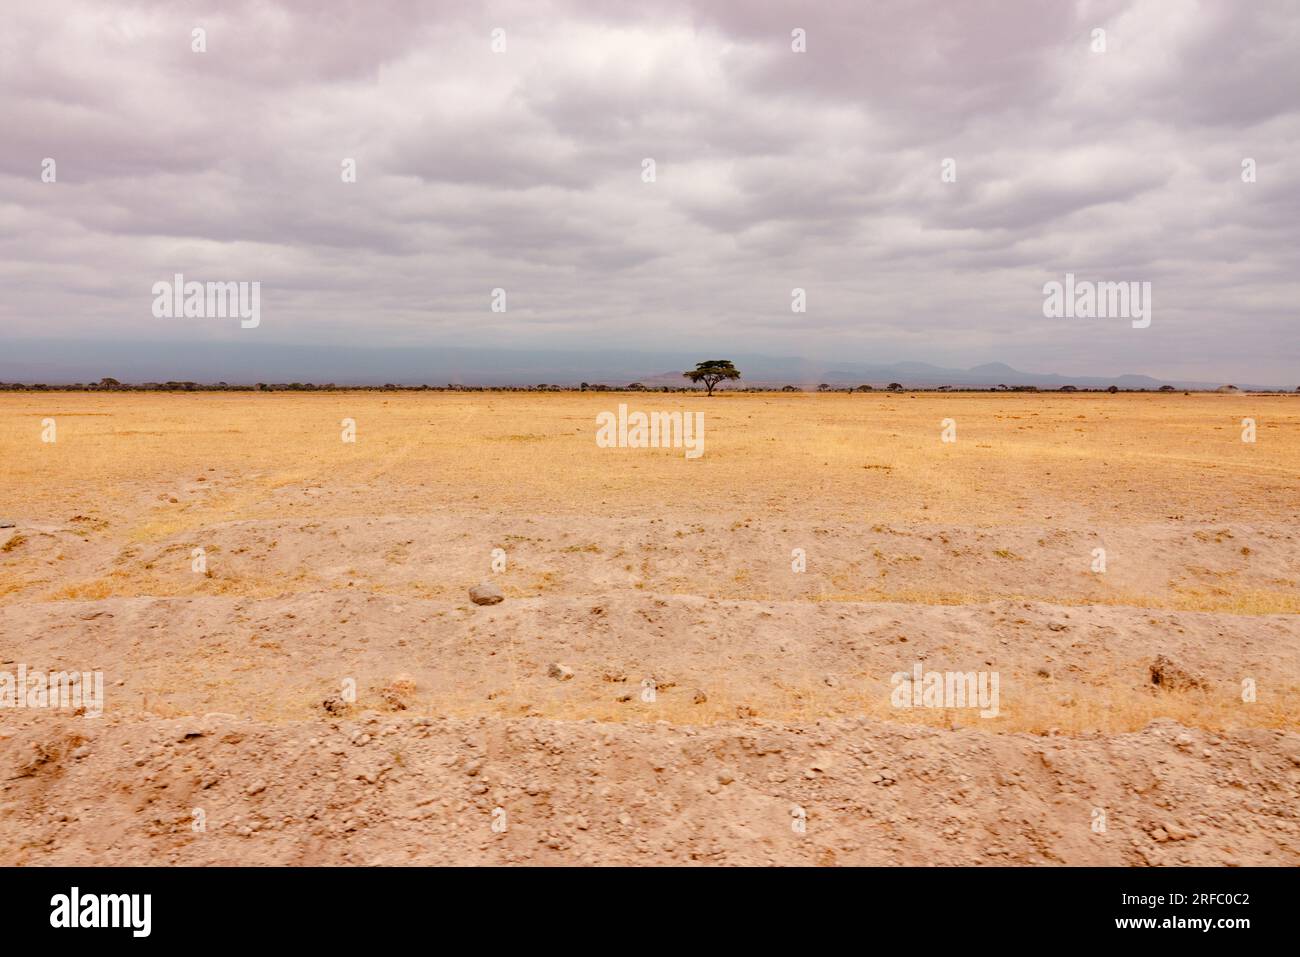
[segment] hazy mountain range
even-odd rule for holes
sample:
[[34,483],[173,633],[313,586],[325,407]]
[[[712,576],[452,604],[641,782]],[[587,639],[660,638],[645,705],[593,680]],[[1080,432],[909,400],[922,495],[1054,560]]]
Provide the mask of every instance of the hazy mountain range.
[[[743,374],[742,385],[815,387],[822,382],[838,387],[897,382],[910,387],[1024,385],[1052,388],[1067,385],[1090,388],[1154,389],[1167,384],[1180,388],[1207,389],[1226,384],[1214,381],[1165,380],[1139,374],[1073,376],[1021,371],[996,361],[966,369],[946,368],[922,362],[875,363],[731,353],[721,355],[627,350],[563,351],[475,348],[365,348],[222,342],[188,343],[71,342],[59,340],[20,340],[7,343],[0,357],[0,381],[58,385],[112,377],[124,382],[187,381],[236,384],[301,382],[367,385],[457,384],[486,386],[589,383],[620,386],[639,381],[647,386],[684,385],[680,372],[707,358],[731,358]],[[1248,390],[1293,389],[1296,383],[1232,383]]]

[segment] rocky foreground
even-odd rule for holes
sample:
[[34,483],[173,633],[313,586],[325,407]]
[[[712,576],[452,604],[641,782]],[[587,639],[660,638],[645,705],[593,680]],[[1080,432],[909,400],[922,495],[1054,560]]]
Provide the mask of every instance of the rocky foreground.
[[1268,729],[1212,734],[1160,719],[1137,733],[1077,737],[933,729],[846,718],[793,727],[758,720],[700,727],[496,718],[447,719],[365,712],[349,719],[263,724],[216,713],[198,718],[8,716],[0,733],[0,765],[10,771],[0,790],[0,864],[371,865],[430,864],[1039,865],[1300,865],[1300,735]]

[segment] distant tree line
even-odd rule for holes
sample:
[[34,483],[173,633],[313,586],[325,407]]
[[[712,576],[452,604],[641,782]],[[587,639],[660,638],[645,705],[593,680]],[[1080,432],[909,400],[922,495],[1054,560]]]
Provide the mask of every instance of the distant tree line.
[[[315,384],[310,382],[237,384],[169,380],[165,382],[127,383],[107,376],[95,383],[52,384],[40,383],[0,383],[0,391],[13,392],[33,391],[122,392],[326,392],[349,391],[402,392],[560,392],[570,391],[593,392],[618,392],[699,393],[699,389],[686,386],[648,386],[640,382],[621,385],[582,382],[578,385],[540,384],[528,386],[490,386],[449,383],[444,385],[402,385],[391,383],[380,385]],[[1122,389],[1114,385],[1104,388],[1086,388],[1067,385],[1052,389],[1026,385],[905,387],[902,383],[893,382],[879,389],[868,384],[838,388],[824,382],[813,389],[791,384],[780,386],[748,386],[729,390],[740,393],[801,393],[812,390],[819,393],[888,392],[955,392],[978,393],[990,392],[1141,393],[1168,393],[1180,391],[1237,391],[1232,385],[1213,390],[1179,390],[1167,384],[1156,389]],[[1300,385],[1294,391],[1300,395]]]

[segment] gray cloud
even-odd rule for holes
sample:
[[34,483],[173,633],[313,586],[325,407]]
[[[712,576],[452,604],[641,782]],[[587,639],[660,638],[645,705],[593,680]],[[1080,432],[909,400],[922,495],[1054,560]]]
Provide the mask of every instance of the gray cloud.
[[[344,5],[328,13],[309,3],[168,4],[83,1],[13,9],[0,42],[0,276],[6,337],[64,337],[73,357],[81,339],[221,341],[256,335],[269,343],[695,349],[967,365],[996,360],[1035,370],[1082,374],[1133,371],[1174,378],[1300,382],[1296,309],[1299,268],[1300,14],[1291,3],[1169,2],[717,2]],[[153,318],[150,286],[178,271],[193,279],[261,280],[265,305],[259,330]],[[1042,318],[1042,284],[1068,271],[1091,279],[1152,281],[1156,308],[1152,326]],[[790,313],[790,289],[808,289],[809,313]],[[508,289],[507,314],[487,309],[492,288]],[[207,29],[208,53],[190,52],[192,28]],[[58,183],[40,182],[42,158],[58,161]],[[1242,158],[1258,161],[1258,183],[1241,183]],[[340,182],[343,158],[357,159],[358,183]],[[957,183],[940,182],[940,162],[956,159]],[[790,51],[792,29],[807,30],[807,53]],[[1107,52],[1090,52],[1090,32],[1107,30]],[[505,29],[508,52],[491,52],[490,32]],[[657,182],[641,182],[644,157],[656,160]]]

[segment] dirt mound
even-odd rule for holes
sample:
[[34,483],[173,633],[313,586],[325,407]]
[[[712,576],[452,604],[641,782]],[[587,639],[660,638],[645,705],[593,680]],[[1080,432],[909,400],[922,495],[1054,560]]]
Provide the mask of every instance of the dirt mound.
[[220,715],[182,719],[15,719],[0,736],[0,763],[20,770],[0,791],[0,864],[668,864],[1300,864],[1300,735],[1266,730],[1210,734],[1161,720],[1132,735],[1067,737],[911,728],[865,720],[826,721],[800,726],[744,721],[704,728],[527,719],[441,719],[369,712],[351,721],[322,720],[269,725]]

